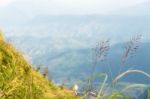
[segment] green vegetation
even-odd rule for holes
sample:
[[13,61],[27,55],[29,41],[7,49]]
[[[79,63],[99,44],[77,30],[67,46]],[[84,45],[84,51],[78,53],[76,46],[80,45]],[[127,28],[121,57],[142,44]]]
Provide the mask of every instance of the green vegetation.
[[[100,78],[101,76],[94,75],[99,71],[96,71],[96,66],[97,68],[98,62],[100,62],[105,61],[107,58],[107,54],[110,48],[110,42],[109,40],[105,40],[101,42],[96,43],[98,44],[93,49],[93,56],[92,72],[88,81],[88,87],[86,91],[85,90],[86,94],[85,97],[88,97],[88,94],[93,91],[96,95],[95,94],[96,99],[133,99],[130,97],[126,95],[129,95],[124,93],[130,90],[128,89],[135,88],[145,88],[146,86],[142,84],[130,84],[124,88],[120,89],[117,89],[118,81],[120,79],[129,74],[134,73],[138,73],[144,75],[149,78],[150,78],[150,74],[145,72],[141,70],[135,69],[130,69],[124,70],[124,68],[128,59],[132,57],[133,57],[139,46],[139,43],[141,39],[141,35],[136,35],[138,36],[133,37],[125,46],[124,50],[123,55],[121,58],[121,66],[119,66],[119,71],[115,77],[112,77],[115,75],[113,75],[110,67],[108,65],[109,73],[111,75],[109,75],[106,73],[99,73],[100,75],[105,74],[103,81],[104,82],[100,81],[100,88],[97,89],[93,87],[92,89],[92,82],[94,82],[94,80]],[[148,89],[148,99],[150,99],[149,96],[150,96],[150,92]],[[111,83],[107,83],[108,79],[112,80],[111,81]],[[108,84],[109,86],[104,86]],[[109,91],[108,92],[106,91],[105,90],[105,89]],[[108,87],[112,87],[110,88]],[[110,89],[112,88],[112,90]]]
[[2,33],[0,33],[0,99],[75,99],[79,98],[75,96],[73,91],[65,89],[62,89],[56,86],[51,82],[44,78],[45,77],[32,68],[31,64],[28,63],[20,52],[19,52],[10,44],[5,42],[3,38]]
[[[36,69],[32,68],[32,65],[27,62],[22,54],[15,49],[12,45],[4,41],[4,37],[0,31],[0,99],[79,99],[80,97],[75,97],[75,92],[71,90],[67,90],[63,85],[59,87],[54,85],[51,81],[49,81],[46,77],[48,73],[47,69],[45,70],[46,72],[42,75],[37,71],[40,69],[34,70]],[[125,95],[124,96],[124,92],[132,88],[141,87],[145,86],[141,84],[136,84],[130,85],[125,88],[121,90],[114,90],[109,94],[107,94],[104,90],[107,84],[107,82],[109,78],[108,77],[112,77],[112,73],[110,76],[108,74],[104,73],[96,73],[95,69],[98,61],[103,61],[103,57],[106,56],[107,52],[109,49],[109,41],[105,41],[96,46],[96,50],[93,51],[95,51],[93,61],[93,67],[91,77],[87,84],[88,84],[85,93],[82,98],[87,98],[88,96],[88,89],[89,91],[92,85],[92,81],[98,78],[99,78],[103,77],[104,79],[102,83],[100,83],[100,87],[97,94],[96,99],[130,99],[132,98]],[[120,69],[119,73],[115,78],[111,78],[112,80],[112,86],[116,86],[119,79],[126,75],[130,73],[140,73],[145,75],[150,78],[150,75],[140,70],[127,70],[123,72],[121,66]],[[123,62],[125,62],[129,56],[129,50],[125,51],[125,57],[122,58]],[[148,94],[147,98],[150,99],[150,89],[148,89]],[[130,45],[129,48],[131,48]],[[135,47],[132,48],[135,49]]]
[[[124,95],[121,93],[117,92],[113,92],[110,96],[107,97],[107,99],[133,99],[129,97]],[[106,99],[105,97],[104,99]]]
[[148,94],[147,99],[150,99],[150,87],[148,90]]

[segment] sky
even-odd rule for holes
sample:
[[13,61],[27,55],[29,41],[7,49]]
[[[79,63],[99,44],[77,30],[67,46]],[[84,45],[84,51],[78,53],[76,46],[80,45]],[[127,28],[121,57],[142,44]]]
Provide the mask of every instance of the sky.
[[11,22],[12,23],[20,22],[22,21],[24,22],[37,16],[46,15],[89,15],[93,14],[98,15],[108,15],[130,16],[150,16],[149,10],[150,8],[150,0],[0,0],[0,20],[1,24],[4,23],[3,25]]
[[0,7],[8,6],[12,1],[13,3],[13,0],[0,0]]
[[[26,30],[26,28],[24,27],[14,27],[20,23],[25,23],[30,21],[30,20],[35,18],[39,16],[56,15],[100,15],[113,16],[113,15],[126,17],[130,16],[132,17],[133,16],[136,18],[133,20],[137,20],[136,17],[139,16],[143,16],[149,18],[150,14],[150,0],[0,0],[0,30],[1,28],[5,31],[12,32],[12,34],[21,34],[25,28],[25,30],[24,32],[28,31],[31,32],[31,29]],[[132,25],[132,28],[136,31],[137,31],[139,27],[135,26]],[[118,24],[118,26],[116,29],[116,33],[119,29],[121,31],[122,27],[121,29]],[[141,22],[146,22],[143,17],[140,18]],[[103,28],[103,31],[107,25],[109,29],[109,24],[105,24]],[[144,30],[147,31],[149,31],[142,27],[141,28],[140,32]],[[127,26],[125,24],[126,27],[122,28],[124,29],[127,27],[130,29],[130,25]],[[147,27],[150,26],[150,24],[147,23]],[[149,32],[146,32],[146,35],[149,35]],[[17,31],[18,31],[18,28],[22,31],[16,32]],[[109,30],[107,29],[105,30],[108,30],[109,33]],[[10,25],[11,29],[9,27]]]
[[0,0],[0,9],[3,10],[10,9],[12,12],[13,8],[15,10],[13,11],[20,12],[29,16],[30,17],[31,17],[42,14],[79,14],[103,14],[107,15],[112,14],[116,14],[123,11],[121,10],[124,10],[124,12],[127,12],[123,9],[129,10],[128,8],[136,8],[140,7],[141,9],[146,10],[147,10],[146,8],[144,9],[142,5],[147,5],[150,1],[148,0]]

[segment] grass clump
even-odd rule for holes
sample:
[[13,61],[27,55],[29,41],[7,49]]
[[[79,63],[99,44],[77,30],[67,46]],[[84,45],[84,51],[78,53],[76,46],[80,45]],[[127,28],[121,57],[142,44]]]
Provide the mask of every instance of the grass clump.
[[[118,89],[119,87],[119,80],[125,76],[129,74],[136,73],[138,73],[144,75],[149,78],[150,78],[150,74],[138,69],[129,69],[128,67],[127,71],[124,67],[128,64],[126,64],[128,60],[129,59],[135,56],[136,53],[139,47],[139,44],[142,37],[142,35],[135,35],[137,36],[133,36],[125,45],[122,57],[121,58],[121,66],[119,66],[117,75],[113,76],[115,75],[113,74],[108,60],[107,59],[107,55],[110,49],[110,42],[109,40],[105,40],[98,43],[93,49],[92,65],[92,69],[88,82],[88,87],[85,92],[86,92],[85,98],[87,96],[91,96],[96,98],[94,99],[131,99],[131,96],[126,96],[125,92],[129,91],[128,90],[128,89],[135,88],[143,88],[148,87],[142,84],[131,84],[124,88],[120,89]],[[107,63],[108,67],[109,73],[104,73],[105,75],[105,79],[102,80],[104,81],[99,81],[100,83],[100,88],[94,88],[93,86],[94,82],[98,82],[95,79],[101,78],[94,75],[98,72],[102,74],[101,72],[97,71],[96,70],[97,65],[99,65],[98,62],[102,62],[104,61]],[[150,99],[149,96],[150,96],[150,92],[148,89],[148,99]]]
[[5,42],[1,33],[0,34],[0,99],[75,99],[78,97],[75,97],[73,92],[65,89],[62,89],[56,86],[51,82],[50,82],[46,79],[39,73],[35,70],[30,67],[32,67],[25,59],[21,53],[16,50],[11,44]]
[[[107,99],[132,99],[132,98],[123,94],[119,92],[114,92],[109,96],[108,95]],[[106,99],[106,98],[107,97],[103,98]]]

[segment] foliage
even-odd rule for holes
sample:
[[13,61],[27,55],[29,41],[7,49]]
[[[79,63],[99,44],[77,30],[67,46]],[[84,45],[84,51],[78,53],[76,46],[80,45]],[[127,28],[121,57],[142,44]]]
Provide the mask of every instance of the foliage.
[[[46,78],[48,73],[48,68],[46,68],[44,73],[42,76],[39,72],[40,68],[36,70],[32,68],[32,65],[27,62],[22,54],[15,49],[11,44],[5,42],[2,34],[0,31],[0,99],[77,99],[80,97],[76,97],[74,92],[71,90],[67,90],[63,85],[60,87],[55,86],[52,82],[47,80]],[[104,94],[104,88],[107,82],[109,76],[105,73],[94,73],[97,71],[95,71],[97,64],[98,61],[102,61],[106,59],[107,54],[110,48],[109,40],[107,40],[101,42],[97,44],[93,54],[93,62],[91,76],[88,83],[89,83],[87,87],[87,91],[91,91],[91,87],[92,81],[98,78],[103,77],[104,77],[104,79],[102,83],[100,83],[100,87],[98,92],[97,93],[97,99],[131,99],[131,98],[125,95],[120,91],[112,91],[112,93],[106,96],[102,94]],[[138,37],[132,38],[130,42],[126,45],[124,54],[122,59],[122,63],[125,63],[128,58],[134,54],[138,47],[137,45],[141,37],[140,34]],[[136,72],[141,73],[149,77],[150,77],[149,74],[145,73],[144,71],[138,70],[128,70],[126,71],[118,74],[114,79],[112,84],[116,82],[121,78],[127,74],[130,73]],[[133,86],[129,86],[123,90],[135,87],[141,87],[141,85],[131,85]],[[150,89],[148,89],[148,97],[146,98],[150,99]],[[84,97],[83,98],[87,97],[88,93],[89,92],[86,92]],[[123,68],[122,65],[119,72],[121,72]]]
[[147,99],[150,99],[150,87],[148,90],[148,94]]
[[32,68],[31,64],[28,63],[20,52],[19,52],[10,44],[5,42],[1,33],[0,34],[0,38],[2,38],[0,41],[0,99],[75,99],[79,97],[75,97],[73,92],[69,90],[63,89],[61,89],[53,84],[54,83],[50,82],[46,79],[37,71]]
[[106,98],[107,99],[132,99],[130,97],[126,96],[121,93],[117,92],[113,92],[111,95]]
[[[117,85],[117,81],[128,74],[133,73],[139,73],[144,75],[148,77],[149,78],[150,78],[150,74],[147,73],[141,70],[136,69],[130,70],[122,71],[124,66],[126,62],[129,58],[134,56],[139,46],[139,42],[140,42],[142,36],[141,35],[137,35],[137,36],[132,37],[130,41],[126,44],[125,49],[123,55],[121,59],[121,65],[118,70],[119,72],[117,76],[113,79],[114,78],[110,78],[112,79],[112,83],[109,85],[114,89],[111,92],[111,94],[107,94],[107,92],[103,91],[108,88],[104,88],[107,82],[108,78],[108,77],[112,77],[112,73],[110,67],[108,68],[110,69],[109,71],[111,75],[110,76],[106,74],[105,77],[104,81],[103,82],[100,87],[100,90],[96,93],[98,93],[96,97],[96,99],[131,99],[131,98],[127,96],[122,93],[123,92],[128,89],[138,87],[143,87],[143,85],[139,84],[135,84],[127,86],[127,88],[123,88],[123,91],[117,90],[116,91],[115,86]],[[93,85],[92,84],[93,79],[99,78],[100,76],[93,75],[96,74],[96,71],[95,71],[97,63],[98,63],[99,60],[100,62],[106,58],[107,54],[108,50],[109,52],[110,47],[109,40],[105,40],[107,41],[103,41],[97,44],[93,51],[94,53],[92,58],[93,60],[92,68],[92,72],[91,76],[89,86]],[[90,86],[88,91],[93,91],[91,87]],[[148,92],[148,99],[149,99],[150,93],[149,89]],[[114,90],[115,88],[115,91]],[[105,95],[106,94],[108,95]]]

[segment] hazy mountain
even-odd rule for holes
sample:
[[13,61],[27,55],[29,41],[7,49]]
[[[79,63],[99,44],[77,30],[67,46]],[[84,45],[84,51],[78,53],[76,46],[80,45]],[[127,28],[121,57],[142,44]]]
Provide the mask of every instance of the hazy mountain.
[[[40,15],[29,19],[25,21],[21,21],[20,23],[13,25],[7,27],[6,35],[17,35],[15,36],[28,35],[42,37],[50,37],[51,41],[56,41],[60,40],[60,41],[65,43],[66,45],[66,42],[62,41],[67,39],[72,44],[74,43],[79,44],[79,42],[83,46],[87,45],[87,41],[91,43],[90,44],[100,39],[107,38],[112,38],[113,43],[125,41],[131,36],[135,34],[140,33],[144,35],[144,39],[142,40],[149,40],[149,29],[150,23],[149,16],[117,16],[109,15],[111,16],[103,15],[54,15]],[[124,37],[123,34],[127,34]]]
[[[59,49],[55,49],[55,44],[50,43],[48,36],[47,38],[27,37],[22,38],[18,37],[20,38],[12,38],[13,43],[26,54],[32,63],[43,68],[47,66],[49,70],[49,74],[52,79],[57,82],[61,82],[65,80],[69,80],[70,82],[82,80],[84,79],[90,74],[92,66],[92,58],[91,54],[92,52],[91,48],[81,48],[75,49],[71,48]],[[124,49],[123,50],[124,43],[117,43],[119,44],[112,45],[110,51],[109,51],[107,60],[102,62],[99,62],[97,66],[97,72],[106,72],[110,74],[108,66],[109,64],[113,74],[113,78],[118,72],[118,68],[121,64],[120,63],[121,59]],[[142,43],[141,42],[140,47],[134,57],[130,59],[127,62],[124,68],[124,70],[126,70],[130,68],[135,69],[140,69],[145,71],[149,73],[150,67],[149,68],[150,62],[149,63],[150,52],[149,54],[150,43]],[[129,74],[131,75],[127,76],[123,79],[121,81],[133,82],[140,83],[149,83],[150,80],[143,76],[144,75],[134,74]]]
[[[35,65],[43,65],[49,67],[49,73],[56,82],[59,82],[68,79],[71,81],[77,81],[86,77],[90,73],[91,69],[91,49],[96,42],[101,40],[110,38],[112,48],[109,55],[110,60],[109,58],[107,62],[99,63],[97,70],[103,72],[108,71],[108,62],[111,66],[113,74],[115,75],[117,70],[120,65],[120,58],[122,54],[122,43],[127,41],[135,34],[139,33],[143,35],[141,48],[138,53],[134,58],[130,60],[125,69],[135,67],[133,68],[138,68],[149,72],[149,63],[148,59],[149,55],[149,49],[150,47],[148,43],[150,39],[149,32],[150,21],[148,16],[116,16],[110,15],[112,16],[96,15],[61,15],[57,16],[53,15],[40,15],[25,21],[19,24],[13,27],[13,26],[9,28],[5,35],[8,39],[10,41],[26,54],[27,58]],[[127,78],[123,79],[130,81],[129,78],[134,78],[134,81],[140,82],[145,81],[142,83],[148,83],[148,80],[143,77],[144,76],[136,75],[136,76],[132,75]],[[138,79],[139,77],[145,80]]]

